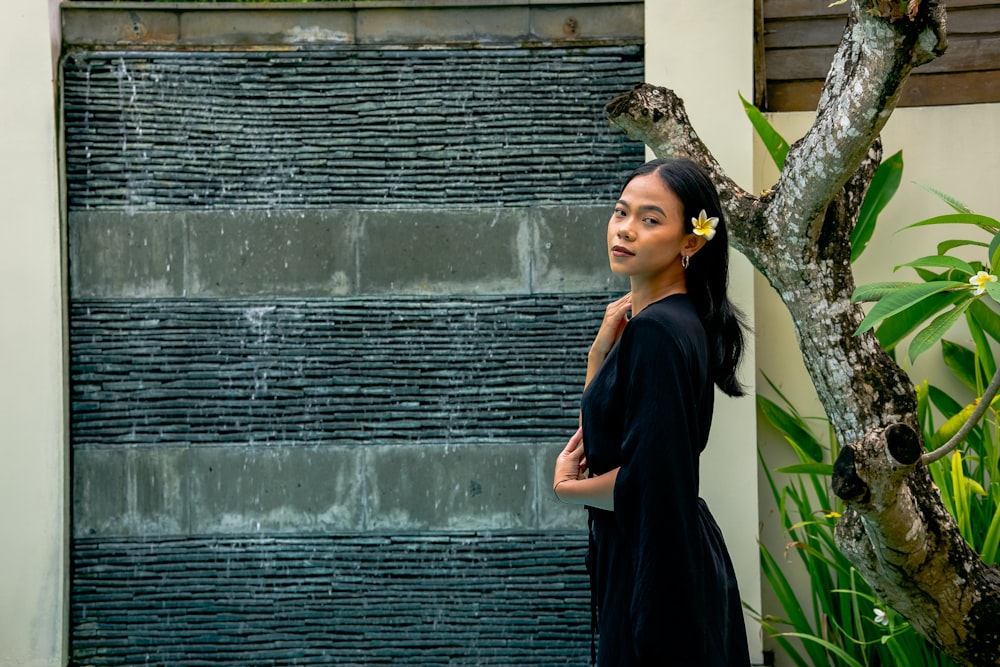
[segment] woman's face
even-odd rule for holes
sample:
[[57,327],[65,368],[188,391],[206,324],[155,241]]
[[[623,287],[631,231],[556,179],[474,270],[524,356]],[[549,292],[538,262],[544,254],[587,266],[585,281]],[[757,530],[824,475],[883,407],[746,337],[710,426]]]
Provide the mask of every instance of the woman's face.
[[684,276],[680,261],[681,254],[693,255],[704,241],[700,236],[685,232],[683,220],[683,206],[679,198],[664,184],[659,176],[654,173],[635,177],[625,186],[608,224],[607,237],[609,257],[612,273],[647,280]]

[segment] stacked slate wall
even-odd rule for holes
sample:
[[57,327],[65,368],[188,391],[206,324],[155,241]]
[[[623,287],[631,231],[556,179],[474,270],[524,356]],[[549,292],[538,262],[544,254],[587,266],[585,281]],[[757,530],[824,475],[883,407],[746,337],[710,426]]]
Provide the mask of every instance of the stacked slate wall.
[[549,490],[552,459],[574,427],[587,348],[608,297],[622,288],[607,275],[602,232],[617,184],[644,155],[603,121],[602,104],[643,77],[639,42],[607,41],[580,44],[400,46],[341,45],[299,50],[69,48],[63,62],[70,308],[72,494],[71,653],[76,664],[265,665],[322,664],[587,664],[590,650],[589,590],[583,565],[586,537],[583,515],[555,503]]

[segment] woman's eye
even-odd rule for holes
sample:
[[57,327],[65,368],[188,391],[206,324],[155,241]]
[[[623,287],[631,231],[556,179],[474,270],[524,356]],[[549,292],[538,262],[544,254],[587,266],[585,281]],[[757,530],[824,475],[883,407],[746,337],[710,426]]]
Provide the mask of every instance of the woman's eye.
[[659,224],[659,220],[658,220],[654,218],[645,218],[643,221],[647,224],[654,225]]
[[626,214],[624,210],[620,208],[616,208],[614,211],[613,215],[617,217],[625,217]]

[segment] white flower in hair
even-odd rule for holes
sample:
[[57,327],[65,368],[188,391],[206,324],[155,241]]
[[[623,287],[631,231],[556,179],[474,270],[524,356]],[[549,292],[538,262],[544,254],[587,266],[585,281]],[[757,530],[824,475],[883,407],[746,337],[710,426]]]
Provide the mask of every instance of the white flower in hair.
[[703,208],[698,217],[691,220],[693,227],[693,232],[698,235],[705,237],[707,240],[711,240],[715,235],[717,226],[719,221],[719,217],[707,217],[706,212]]

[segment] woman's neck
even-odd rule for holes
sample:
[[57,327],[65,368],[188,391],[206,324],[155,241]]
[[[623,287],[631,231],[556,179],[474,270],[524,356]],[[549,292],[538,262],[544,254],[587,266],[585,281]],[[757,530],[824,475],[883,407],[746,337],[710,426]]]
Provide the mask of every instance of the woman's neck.
[[636,315],[649,305],[666,297],[676,294],[683,294],[687,292],[685,279],[683,273],[675,279],[652,282],[641,280],[633,275],[631,279],[632,316]]

